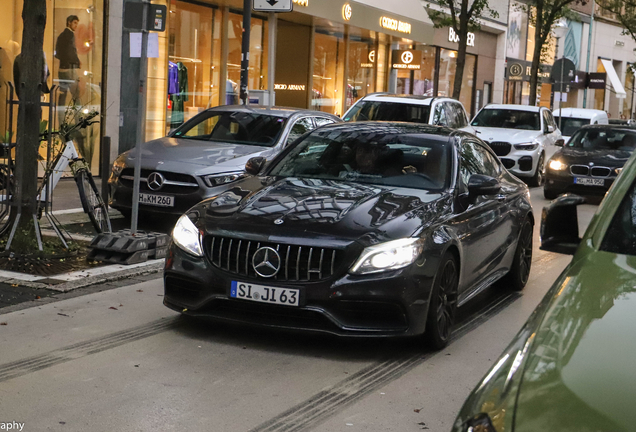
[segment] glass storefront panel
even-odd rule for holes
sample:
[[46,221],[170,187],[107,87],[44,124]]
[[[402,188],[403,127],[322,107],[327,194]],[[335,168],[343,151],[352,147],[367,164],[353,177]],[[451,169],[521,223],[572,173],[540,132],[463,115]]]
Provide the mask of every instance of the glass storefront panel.
[[[433,96],[434,91],[435,73],[435,64],[436,48],[431,46],[421,44],[417,44],[414,49],[422,53],[421,69],[412,71],[401,69],[397,70],[397,93],[429,96]],[[404,46],[400,45],[400,49],[410,49],[409,45]]]
[[634,103],[634,98],[635,94],[634,89],[635,80],[634,73],[635,64],[627,64],[627,67],[625,81],[625,89],[627,96],[624,103],[622,111],[624,118],[628,119],[632,118],[633,107]]
[[[437,96],[452,97],[456,69],[457,55],[456,51],[441,48],[440,51],[440,56],[439,79]],[[466,57],[462,81],[462,85],[459,99],[469,113],[472,105],[472,97],[474,85],[474,76],[475,72],[476,56],[467,54]]]
[[[605,109],[605,89],[597,89],[589,91],[594,93],[594,109],[603,110]],[[596,72],[606,73],[605,68],[600,58],[597,61],[597,68]]]
[[[248,79],[248,89],[267,89],[267,39],[268,26],[267,21],[253,16],[251,20],[250,39],[250,57]],[[226,104],[233,104],[239,102],[242,47],[242,22],[243,18],[241,14],[230,13],[228,25],[229,38],[228,67],[228,75],[226,85]]]
[[[58,129],[61,122],[75,124],[79,115],[94,111],[99,112],[101,107],[102,86],[103,10],[103,0],[77,0],[71,3],[59,0],[47,3],[48,9],[43,48],[49,75],[47,79],[48,87],[56,86],[52,94],[48,93],[42,96],[42,101],[48,102],[52,96],[58,105],[52,117],[54,129]],[[15,87],[13,72],[16,58],[21,53],[23,28],[22,13],[22,2],[5,2],[3,6],[8,19],[0,28],[0,105],[0,139],[15,142],[16,138],[18,108],[17,103],[12,105],[5,103],[10,95],[10,83]],[[100,128],[98,123],[74,133],[73,139],[79,153],[86,159],[94,174],[98,174],[99,166]],[[42,119],[49,120],[49,110],[43,107]],[[40,147],[41,156],[46,157],[46,145]],[[16,103],[18,99],[14,92],[13,99]],[[43,174],[43,162],[40,168],[40,174]],[[11,109],[13,121],[9,122]]]
[[219,86],[221,29],[221,12],[212,8],[179,1],[171,3],[170,12],[168,58],[168,97],[166,121],[167,130],[173,129],[205,109],[219,104]]
[[351,27],[349,34],[349,55],[347,71],[347,94],[345,110],[352,106],[355,102],[367,94],[375,91],[375,65],[377,52],[376,51],[376,32]]
[[313,75],[312,104],[311,109],[332,113],[339,116],[344,113],[342,90],[344,87],[344,78],[345,46],[343,34],[343,28],[337,29],[332,29],[316,26],[316,31],[314,37],[314,54]]

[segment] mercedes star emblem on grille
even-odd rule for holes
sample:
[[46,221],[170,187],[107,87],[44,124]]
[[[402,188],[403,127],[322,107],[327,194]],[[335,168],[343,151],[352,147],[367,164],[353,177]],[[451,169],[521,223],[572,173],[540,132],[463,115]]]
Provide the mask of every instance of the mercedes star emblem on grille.
[[277,225],[283,224],[284,222],[285,221],[281,218],[277,219],[273,222]]
[[165,179],[163,175],[157,172],[153,172],[148,176],[147,181],[148,188],[154,191],[161,189],[164,183]]
[[275,276],[281,268],[281,257],[275,249],[268,247],[260,247],[254,254],[252,260],[252,264],[255,271],[259,276],[267,278]]

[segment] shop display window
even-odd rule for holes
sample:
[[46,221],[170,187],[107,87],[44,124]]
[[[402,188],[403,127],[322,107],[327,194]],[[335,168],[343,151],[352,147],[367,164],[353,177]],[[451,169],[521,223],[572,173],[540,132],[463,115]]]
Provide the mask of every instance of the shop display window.
[[[440,51],[439,79],[437,96],[452,97],[456,69],[457,57],[457,52],[452,50],[442,49]],[[465,63],[460,96],[460,101],[469,111],[472,104],[472,97],[474,85],[474,79],[476,60],[476,56],[467,54]]]
[[[75,124],[79,116],[88,112],[101,110],[103,43],[103,0],[79,0],[72,2],[54,0],[47,3],[47,17],[43,45],[45,60],[49,72],[46,84],[53,92],[42,94],[42,101],[48,102],[52,96],[57,104],[55,111],[51,116],[47,108],[42,108],[42,120],[52,119],[54,130],[59,129],[60,123]],[[13,73],[16,57],[21,54],[23,26],[21,1],[3,3],[5,13],[8,18],[0,27],[0,140],[15,142],[17,131],[18,105],[6,103],[15,84]],[[73,139],[78,150],[88,163],[93,173],[97,174],[99,169],[100,127],[98,123],[74,133]],[[40,156],[46,158],[46,147],[44,143],[40,148]],[[9,123],[11,108],[13,112],[13,122]],[[13,100],[18,102],[18,96],[13,92]],[[43,175],[43,165],[38,172]]]
[[314,58],[313,71],[312,104],[311,109],[327,112],[340,116],[344,113],[343,99],[344,79],[345,47],[343,29],[322,27],[317,25],[314,37]]
[[377,50],[376,49],[376,33],[372,31],[355,28],[351,27],[349,35],[349,55],[347,73],[347,93],[345,110],[352,106],[355,102],[367,94],[375,91],[375,74]]

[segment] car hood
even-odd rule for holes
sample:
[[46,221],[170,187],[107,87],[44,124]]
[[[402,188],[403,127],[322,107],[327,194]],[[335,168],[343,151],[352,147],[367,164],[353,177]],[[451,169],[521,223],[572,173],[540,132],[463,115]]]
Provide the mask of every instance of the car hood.
[[603,149],[599,150],[565,147],[556,152],[552,159],[558,159],[567,164],[582,164],[586,165],[592,162],[595,166],[622,167],[627,161],[632,153],[630,151],[618,150],[611,150]]
[[636,396],[636,369],[633,364],[636,353],[636,339],[633,334],[636,327],[636,257],[602,252],[591,252],[575,262],[563,278],[536,333],[523,374],[515,415],[515,432],[546,430],[581,432],[612,431],[632,431],[636,422],[636,410],[632,407]]
[[500,128],[478,127],[474,127],[476,131],[482,132],[478,136],[483,140],[489,142],[499,141],[508,142],[512,144],[528,143],[542,136],[542,132],[540,131]]
[[[236,171],[242,171],[249,158],[259,156],[270,157],[274,155],[276,150],[274,148],[259,146],[215,142],[177,138],[164,137],[142,144],[142,168],[148,169],[199,175]],[[135,157],[135,149],[125,152],[127,166],[134,166]]]
[[427,191],[329,180],[265,177],[248,177],[232,186],[222,193],[201,203],[205,215],[204,222],[206,231],[273,241],[277,238],[301,237],[334,242],[358,240],[365,246],[394,239],[412,236],[424,225],[431,223],[450,211],[450,200],[447,194],[432,193]]

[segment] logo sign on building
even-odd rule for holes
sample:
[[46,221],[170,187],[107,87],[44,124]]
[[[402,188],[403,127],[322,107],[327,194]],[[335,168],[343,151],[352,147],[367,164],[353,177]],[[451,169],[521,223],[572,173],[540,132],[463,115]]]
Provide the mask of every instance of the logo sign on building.
[[[459,43],[459,35],[456,34],[455,30],[451,27],[449,27],[449,36],[448,38],[449,42],[458,43]],[[467,45],[473,47],[475,46],[475,34],[471,32],[467,32]]]
[[523,79],[523,75],[524,69],[523,65],[519,63],[512,63],[509,67],[509,72],[508,76],[510,80],[521,80]]
[[343,20],[348,21],[351,19],[352,15],[352,8],[350,4],[347,3],[343,6],[342,11]]
[[274,12],[291,12],[293,9],[293,4],[292,0],[253,0],[253,11]]
[[410,34],[412,27],[410,23],[384,16],[380,18],[380,26],[386,29],[404,33]]
[[606,83],[607,73],[596,73],[589,73],[587,81],[587,88],[594,89],[606,89]]
[[372,68],[374,67],[376,52],[377,51],[373,50],[369,52],[368,57],[368,63],[361,63],[360,66],[362,68]]
[[[124,28],[131,30],[142,30],[143,18],[143,13],[144,3],[125,2],[125,6],[123,24]],[[151,31],[161,32],[165,31],[167,8],[165,5],[153,4],[148,4],[148,13],[146,21],[146,30]]]
[[417,50],[394,50],[392,53],[392,65],[393,69],[421,70],[422,52]]

